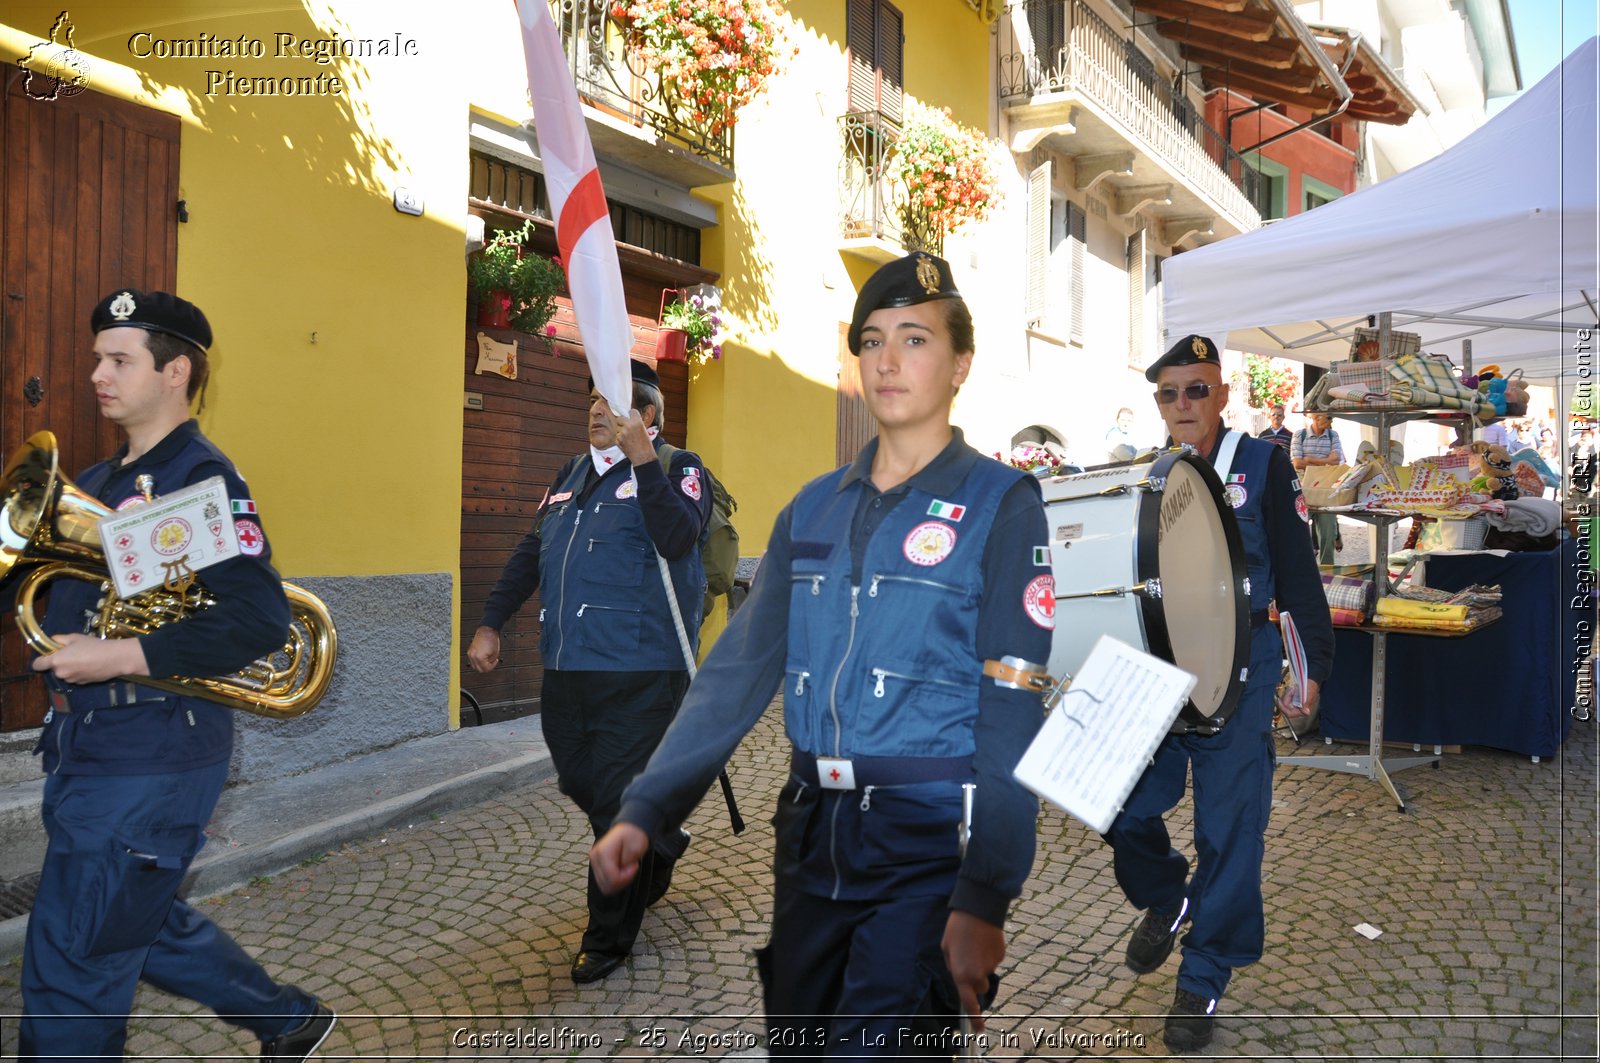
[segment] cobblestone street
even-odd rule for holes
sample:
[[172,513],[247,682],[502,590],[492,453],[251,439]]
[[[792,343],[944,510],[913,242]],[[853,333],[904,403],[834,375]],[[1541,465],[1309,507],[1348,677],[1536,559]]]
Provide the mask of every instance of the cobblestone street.
[[[203,904],[277,975],[320,993],[342,1012],[322,1058],[582,1058],[762,1055],[759,992],[750,951],[762,942],[770,888],[770,804],[789,756],[773,710],[740,749],[729,767],[750,829],[734,838],[715,790],[689,823],[696,837],[667,898],[648,915],[632,961],[602,983],[577,988],[566,974],[584,918],[583,866],[588,826],[548,779],[462,812],[420,822],[308,860],[295,869]],[[1379,785],[1357,776],[1296,767],[1280,767],[1267,851],[1268,947],[1264,961],[1235,975],[1209,1054],[1226,1057],[1596,1057],[1595,730],[1579,722],[1560,755],[1537,764],[1508,753],[1473,748],[1397,776],[1409,806],[1401,815]],[[1001,1058],[1164,1055],[1160,1021],[1172,995],[1177,959],[1139,979],[1121,961],[1136,916],[1113,883],[1108,849],[1081,825],[1047,808],[1034,873],[1016,909],[1001,994],[990,1018],[989,1055]],[[255,1056],[255,1041],[190,1005],[141,988],[129,1050],[141,1058]],[[0,1014],[18,1012],[17,962],[0,969]],[[1187,845],[1189,808],[1174,813],[1174,836]],[[0,1050],[15,1053],[15,1023],[7,1020]],[[1374,941],[1354,931],[1361,922],[1383,931]]]

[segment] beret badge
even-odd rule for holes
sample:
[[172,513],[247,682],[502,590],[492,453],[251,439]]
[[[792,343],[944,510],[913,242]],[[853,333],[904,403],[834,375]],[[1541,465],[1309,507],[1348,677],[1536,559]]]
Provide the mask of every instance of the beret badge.
[[1192,338],[1191,349],[1196,357],[1203,360],[1208,356],[1207,346],[1204,339],[1198,336]]
[[137,310],[137,306],[130,292],[125,291],[120,293],[110,305],[108,309],[112,318],[118,321],[128,321]]
[[920,254],[917,259],[916,272],[916,279],[923,287],[927,294],[932,295],[939,293],[942,283],[938,267],[931,258]]

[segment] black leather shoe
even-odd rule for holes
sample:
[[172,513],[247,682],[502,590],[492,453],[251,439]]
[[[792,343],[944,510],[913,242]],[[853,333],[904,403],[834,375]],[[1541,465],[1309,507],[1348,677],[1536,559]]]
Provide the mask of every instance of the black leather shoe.
[[1178,910],[1149,910],[1131,938],[1126,953],[1126,965],[1137,974],[1151,973],[1161,966],[1170,955],[1179,930],[1187,917],[1188,902],[1186,898]]
[[602,979],[621,966],[628,955],[591,951],[582,951],[574,961],[571,968],[571,979],[578,984],[586,984]]
[[1176,992],[1173,1007],[1164,1024],[1164,1039],[1169,1049],[1176,1051],[1190,1051],[1202,1048],[1209,1044],[1214,1034],[1216,1000],[1179,988]]
[[265,1060],[282,1061],[302,1061],[308,1059],[323,1042],[337,1023],[337,1014],[330,1008],[318,1001],[312,1014],[299,1025],[263,1044],[261,1058]]

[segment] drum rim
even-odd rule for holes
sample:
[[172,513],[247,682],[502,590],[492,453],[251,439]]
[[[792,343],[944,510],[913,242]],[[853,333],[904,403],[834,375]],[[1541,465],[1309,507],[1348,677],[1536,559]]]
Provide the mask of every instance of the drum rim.
[[[1240,607],[1236,608],[1234,659],[1225,692],[1217,709],[1208,716],[1189,698],[1178,719],[1194,728],[1219,729],[1231,716],[1241,698],[1245,681],[1242,677],[1251,657],[1250,599],[1241,589],[1248,571],[1242,538],[1232,506],[1226,501],[1220,477],[1210,463],[1189,446],[1181,446],[1160,453],[1151,464],[1149,476],[1165,478],[1178,463],[1193,465],[1222,517],[1223,533],[1228,550],[1233,586],[1239,590]],[[1160,506],[1158,496],[1153,491],[1139,508],[1136,564],[1139,581],[1159,577],[1159,528]],[[1141,595],[1141,615],[1150,651],[1168,661],[1175,659],[1163,600]],[[1149,499],[1157,499],[1156,504],[1148,504]]]

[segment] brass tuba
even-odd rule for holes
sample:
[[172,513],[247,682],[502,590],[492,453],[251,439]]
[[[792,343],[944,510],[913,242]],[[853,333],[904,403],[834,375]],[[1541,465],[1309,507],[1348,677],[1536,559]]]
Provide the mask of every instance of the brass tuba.
[[[16,593],[16,620],[25,640],[35,652],[48,655],[61,647],[43,631],[33,609],[35,595],[52,578],[73,578],[99,584],[103,595],[90,628],[101,638],[137,637],[216,603],[198,580],[181,592],[158,587],[123,600],[115,592],[99,538],[97,522],[115,512],[79,489],[59,470],[56,440],[50,431],[35,433],[12,457],[0,481],[0,585],[21,574]],[[138,684],[205,699],[270,718],[289,719],[310,711],[325,693],[331,680],[337,649],[337,634],[325,605],[312,593],[286,582],[282,585],[291,609],[290,635],[283,649],[225,677],[132,677]]]

